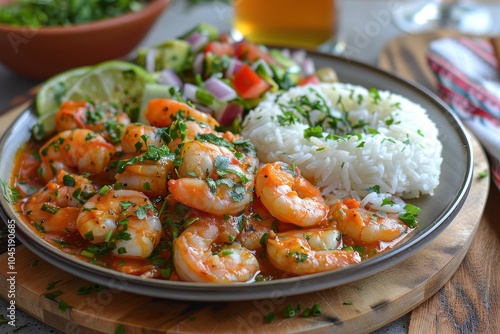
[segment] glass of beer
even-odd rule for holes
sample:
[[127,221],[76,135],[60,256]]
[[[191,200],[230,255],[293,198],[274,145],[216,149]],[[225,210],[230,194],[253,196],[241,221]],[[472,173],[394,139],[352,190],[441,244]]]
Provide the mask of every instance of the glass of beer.
[[336,29],[336,15],[335,0],[233,0],[235,16],[234,21],[234,29],[250,41],[270,45],[300,47],[312,49],[332,40]]

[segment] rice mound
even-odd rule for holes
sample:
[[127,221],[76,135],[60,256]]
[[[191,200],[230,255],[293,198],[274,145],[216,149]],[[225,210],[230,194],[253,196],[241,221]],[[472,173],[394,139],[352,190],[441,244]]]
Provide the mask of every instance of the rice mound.
[[281,94],[271,94],[247,115],[243,123],[242,135],[250,139],[258,149],[258,157],[263,162],[283,161],[296,164],[305,177],[320,187],[324,196],[333,196],[340,198],[351,196],[364,197],[369,187],[380,186],[380,193],[390,194],[404,198],[414,198],[424,194],[432,195],[439,182],[442,145],[438,138],[438,129],[428,116],[425,109],[404,97],[385,91],[380,91],[344,83],[299,86]]

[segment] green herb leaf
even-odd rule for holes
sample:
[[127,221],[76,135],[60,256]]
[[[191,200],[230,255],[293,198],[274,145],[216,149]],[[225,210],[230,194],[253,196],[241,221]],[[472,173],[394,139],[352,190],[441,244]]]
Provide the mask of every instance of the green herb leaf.
[[115,330],[114,333],[115,334],[124,334],[125,332],[125,327],[122,325],[118,325]]
[[55,300],[55,298],[63,294],[63,292],[59,290],[56,290],[56,291],[49,293],[45,294],[44,296],[49,299],[54,300]]
[[400,214],[398,215],[401,220],[407,225],[412,228],[416,227],[418,224],[414,215],[410,213],[406,212],[407,213]]
[[489,174],[487,170],[482,172],[481,171],[478,175],[478,178],[481,179],[482,179],[486,178]]
[[63,183],[65,186],[74,187],[76,185],[76,181],[75,181],[74,177],[73,177],[69,174],[65,174],[63,177]]
[[391,199],[386,197],[387,198],[383,198],[381,206],[387,205],[389,206],[393,206],[394,204],[394,203]]
[[382,188],[378,185],[374,185],[373,187],[366,188],[365,190],[369,192],[374,192],[378,194],[380,193],[380,188]]
[[276,315],[274,312],[271,312],[267,313],[264,317],[264,321],[267,323],[271,323],[275,320],[277,316]]
[[72,306],[68,304],[62,299],[60,299],[59,302],[59,310],[63,312],[66,312],[64,311],[69,310],[73,308]]
[[49,290],[50,290],[56,287],[57,284],[63,280],[59,280],[55,281],[49,282],[46,289]]
[[295,316],[295,310],[292,304],[287,305],[282,311],[283,316],[286,318],[291,318]]
[[416,216],[421,212],[421,209],[418,207],[409,203],[404,206],[404,210],[408,213],[410,213]]
[[87,240],[92,241],[94,240],[93,232],[92,230],[84,234],[84,238]]
[[304,262],[308,258],[308,254],[302,253],[303,252],[293,251],[295,252],[290,252],[285,256],[289,257],[293,257],[296,263]]
[[111,186],[107,185],[104,185],[98,192],[99,194],[103,196],[107,195],[108,192],[112,189]]
[[54,215],[61,209],[58,207],[56,207],[46,203],[44,203],[41,208],[41,210],[50,214]]
[[321,309],[319,304],[314,304],[312,308],[312,315],[316,317],[321,315]]
[[321,126],[314,126],[316,127],[311,127],[304,130],[304,137],[305,139],[309,139],[312,137],[322,138],[323,136],[323,130]]

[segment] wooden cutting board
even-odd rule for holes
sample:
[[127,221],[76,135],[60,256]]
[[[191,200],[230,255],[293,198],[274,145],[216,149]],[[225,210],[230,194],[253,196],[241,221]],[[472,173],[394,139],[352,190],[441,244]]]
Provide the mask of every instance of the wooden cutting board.
[[[475,139],[473,139],[475,174],[471,189],[465,204],[448,228],[425,248],[405,261],[378,274],[340,287],[292,297],[240,302],[212,303],[192,303],[158,299],[136,295],[122,291],[107,290],[93,291],[85,295],[77,295],[79,287],[89,287],[91,283],[60,270],[33,254],[23,246],[16,248],[16,274],[16,306],[47,324],[67,333],[113,333],[124,328],[124,333],[245,333],[249,332],[272,333],[368,333],[402,316],[432,296],[448,281],[464,258],[476,232],[487,198],[489,186],[489,178],[478,179],[477,174],[488,169],[486,157]],[[300,304],[302,309],[318,303],[323,313],[317,317],[303,317],[284,318],[280,311],[289,304],[296,306]],[[8,256],[4,253],[0,258],[0,295],[7,300]],[[0,134],[7,126],[27,105],[23,105],[0,117]],[[59,302],[46,298],[46,294],[55,291],[61,291],[60,299],[73,308],[63,311],[59,310]],[[263,316],[272,310],[279,316],[271,324],[265,323]],[[59,281],[53,289],[48,289],[49,282]],[[476,266],[483,265],[483,261],[475,261]]]

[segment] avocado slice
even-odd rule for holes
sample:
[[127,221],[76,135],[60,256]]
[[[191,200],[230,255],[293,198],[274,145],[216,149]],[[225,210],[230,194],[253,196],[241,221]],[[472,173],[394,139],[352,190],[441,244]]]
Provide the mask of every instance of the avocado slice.
[[218,40],[219,36],[219,30],[214,26],[208,24],[202,23],[201,23],[180,37],[183,39],[195,32],[201,33],[202,34],[208,37],[210,41],[214,41]]
[[169,40],[157,45],[152,48],[144,48],[139,51],[136,59],[136,63],[141,66],[146,67],[148,55],[153,52],[154,62],[155,60],[154,71],[171,68],[177,72],[182,70],[190,54],[190,44],[183,40],[174,39],[176,40]]

